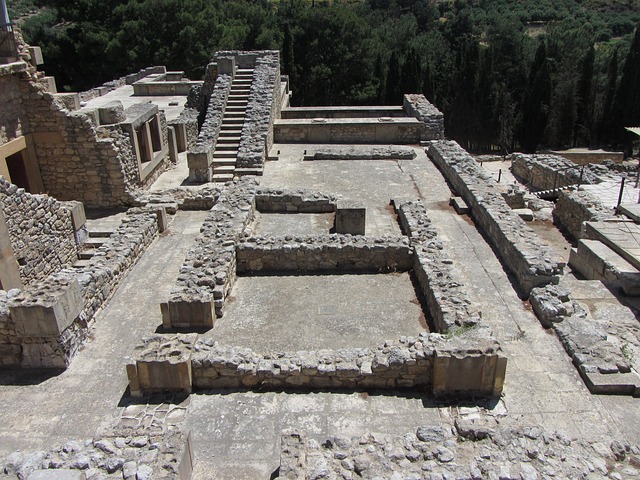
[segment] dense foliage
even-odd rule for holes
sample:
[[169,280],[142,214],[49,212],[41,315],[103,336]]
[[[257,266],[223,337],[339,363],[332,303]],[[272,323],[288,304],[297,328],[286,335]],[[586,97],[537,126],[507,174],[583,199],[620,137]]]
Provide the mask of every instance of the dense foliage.
[[281,49],[283,72],[289,75],[296,105],[376,104],[399,104],[403,92],[422,92],[445,113],[447,134],[473,151],[524,149],[530,151],[543,147],[622,145],[625,125],[640,125],[640,29],[633,34],[640,19],[640,6],[636,0],[398,0],[328,1],[310,0],[110,0],[40,0],[50,8],[24,22],[23,29],[28,40],[43,47],[47,69],[64,89],[83,89],[149,65],[163,64],[199,79],[213,51],[224,49]]

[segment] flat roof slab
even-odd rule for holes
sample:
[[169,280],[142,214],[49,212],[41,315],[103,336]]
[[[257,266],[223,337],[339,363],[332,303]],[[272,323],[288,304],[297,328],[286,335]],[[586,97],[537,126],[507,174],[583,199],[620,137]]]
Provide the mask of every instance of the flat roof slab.
[[225,345],[248,347],[260,353],[304,350],[375,347],[389,340],[397,340],[401,335],[414,336],[427,330],[425,318],[408,273],[374,275],[285,276],[239,277],[230,294],[224,316],[216,321],[212,330],[205,335]]

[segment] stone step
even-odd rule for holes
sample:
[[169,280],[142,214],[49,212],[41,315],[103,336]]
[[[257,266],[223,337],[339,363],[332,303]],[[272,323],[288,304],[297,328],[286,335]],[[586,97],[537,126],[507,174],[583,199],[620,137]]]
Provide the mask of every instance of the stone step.
[[232,87],[229,94],[229,97],[239,96],[248,97],[250,96],[250,89],[242,88],[234,88]]
[[236,168],[235,173],[235,174],[239,176],[252,175],[262,176],[263,174],[263,168],[253,167],[255,168]]
[[223,136],[234,136],[238,137],[241,135],[242,129],[238,128],[235,128],[239,125],[226,125],[226,129],[224,124],[222,125],[221,126],[221,131],[219,135],[219,138]]
[[89,231],[89,237],[92,238],[101,238],[110,237],[114,232],[115,231],[111,228],[107,227],[100,228],[102,227],[92,227]]
[[214,169],[217,167],[228,166],[233,166],[235,169],[236,163],[237,163],[235,158],[233,157],[225,157],[221,158],[214,158],[212,162]]
[[226,173],[220,174],[216,174],[215,172],[212,176],[212,182],[223,182],[232,181],[234,176],[233,174]]
[[226,134],[225,136],[223,132],[221,132],[218,138],[217,144],[224,143],[234,143],[239,144],[240,140],[240,136],[230,135]]
[[222,174],[229,174],[233,175],[233,174],[235,170],[235,165],[213,165],[213,175]]
[[241,133],[243,124],[244,123],[244,119],[240,119],[239,121],[231,122],[226,122],[221,125],[221,131],[237,132],[239,134]]
[[98,248],[103,245],[104,245],[108,237],[91,237],[87,238],[83,244],[84,247]]
[[85,267],[90,265],[92,263],[90,259],[79,259],[77,260],[76,260],[72,267],[77,269],[81,269]]
[[[634,245],[637,244],[637,240],[638,232],[633,232],[638,226],[632,221],[627,220],[622,222],[586,222],[585,225],[586,238],[600,241],[636,268],[640,270],[640,255],[635,251],[628,249],[627,245],[628,241],[632,240]],[[628,224],[621,229],[615,224]]]
[[89,249],[84,249],[78,253],[78,258],[81,260],[88,260],[92,258],[94,258],[93,257],[97,251],[97,249],[91,248],[87,248]]
[[223,117],[223,122],[228,118],[233,118],[237,119],[240,118],[244,118],[245,114],[245,112],[240,112],[226,111]]
[[236,142],[232,143],[228,143],[216,144],[216,146],[215,150],[217,151],[221,150],[226,151],[232,150],[237,151],[239,147],[239,142]]

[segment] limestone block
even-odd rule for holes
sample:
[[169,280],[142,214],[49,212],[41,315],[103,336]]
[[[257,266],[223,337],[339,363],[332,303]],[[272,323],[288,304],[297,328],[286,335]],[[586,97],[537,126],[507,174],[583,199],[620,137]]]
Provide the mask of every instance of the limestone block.
[[470,208],[466,202],[460,197],[451,197],[449,204],[454,207],[457,214],[461,215],[470,213]]
[[173,328],[208,329],[213,327],[215,315],[213,296],[202,296],[191,298],[186,297],[182,298],[172,298],[167,302],[166,313],[163,311],[163,324],[165,324],[164,317],[168,315],[168,324]]
[[44,63],[42,52],[40,47],[38,46],[29,46],[29,53],[31,57],[31,64],[35,66],[40,65]]
[[76,232],[86,225],[86,216],[83,203],[78,201],[68,201],[63,203],[63,207],[70,213],[73,225]]
[[57,93],[57,88],[56,84],[55,77],[51,76],[46,76],[39,80],[43,85],[48,93]]
[[525,208],[521,208],[519,209],[513,209],[514,213],[516,213],[522,220],[527,221],[532,221],[533,219],[533,214],[532,210]]
[[433,391],[434,395],[451,394],[470,394],[499,395],[502,391],[506,370],[507,359],[496,354],[474,355],[470,354],[456,355],[437,351],[434,361],[433,370]]
[[74,278],[65,285],[60,285],[46,295],[42,295],[32,298],[26,298],[20,295],[10,306],[10,312],[16,326],[16,333],[20,336],[26,337],[39,336],[59,336],[79,316],[84,305],[80,287]]
[[189,151],[187,155],[187,162],[189,169],[207,169],[210,167],[212,160],[212,154],[211,150],[207,150],[203,151]]
[[56,100],[63,104],[66,109],[70,111],[74,111],[80,109],[80,101],[78,93],[59,93],[55,95]]
[[85,480],[86,476],[84,471],[76,469],[48,469],[46,470],[38,470],[31,473],[27,478],[27,480]]
[[366,209],[361,205],[351,202],[338,202],[335,220],[336,233],[342,234],[365,235]]
[[167,210],[163,207],[161,206],[157,208],[156,207],[155,211],[158,221],[158,232],[161,233],[165,231],[168,227]]
[[218,74],[225,74],[229,75],[233,78],[235,71],[235,57],[217,57],[217,66]]
[[100,125],[110,124],[114,124],[119,123],[125,120],[126,116],[124,112],[124,108],[122,102],[114,100],[98,108],[99,119]]
[[167,130],[168,134],[168,138],[169,156],[172,163],[177,163],[178,157],[177,137],[175,128],[172,126],[168,126]]

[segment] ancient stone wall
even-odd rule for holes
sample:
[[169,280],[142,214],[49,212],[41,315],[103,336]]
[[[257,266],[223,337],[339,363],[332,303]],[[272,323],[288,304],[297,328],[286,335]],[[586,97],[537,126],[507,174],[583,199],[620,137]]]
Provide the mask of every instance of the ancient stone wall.
[[576,239],[582,238],[582,226],[585,221],[601,221],[615,216],[613,210],[606,207],[595,197],[591,193],[584,191],[570,191],[568,192],[561,192],[553,210],[553,218],[555,223],[567,231]]
[[53,198],[43,195],[33,195],[0,177],[0,203],[6,222],[12,248],[19,266],[20,276],[25,286],[43,280],[49,275],[72,265],[78,259],[78,248],[75,237],[75,231],[70,211]]
[[88,336],[93,316],[111,296],[124,276],[137,261],[147,247],[158,236],[158,225],[157,206],[138,209],[131,209],[109,241],[98,248],[90,263],[80,268],[64,269],[22,290],[13,290],[0,297],[0,365],[12,365],[27,368],[66,368]]
[[336,273],[340,272],[375,273],[383,273],[409,270],[413,263],[413,253],[406,238],[402,237],[372,237],[333,234],[329,235],[270,237],[251,237],[238,244],[236,250],[237,274],[255,274],[284,272],[309,274],[314,273]]
[[256,60],[250,92],[245,114],[245,119],[241,135],[237,159],[237,168],[262,168],[267,153],[273,142],[273,122],[279,113],[281,107],[280,88],[280,69],[278,52],[263,52],[266,54]]
[[326,213],[335,211],[337,199],[335,195],[327,194],[300,189],[298,190],[276,189],[257,189],[255,195],[255,204],[258,211],[264,213]]
[[341,143],[348,144],[352,143],[361,144],[415,144],[420,142],[423,137],[423,124],[413,118],[399,118],[386,120],[366,118],[345,119],[340,118],[336,119],[323,119],[277,120],[274,124],[274,138],[276,142],[283,143]]
[[132,199],[131,190],[135,186],[130,183],[133,176],[133,152],[131,144],[127,136],[113,129],[103,128],[95,129],[88,115],[78,112],[70,112],[51,94],[32,82],[23,82],[23,96],[30,118],[30,127],[45,189],[49,194],[60,200],[80,200],[87,206],[119,206],[131,204]]
[[586,167],[581,180],[581,167],[570,161],[562,157],[555,155],[529,155],[517,153],[509,156],[512,161],[512,173],[536,190],[546,190],[568,185],[572,185],[576,184],[580,181],[584,184],[594,184],[599,182],[598,178]]
[[471,207],[471,215],[492,244],[495,251],[504,264],[514,275],[522,292],[527,296],[533,287],[552,283],[557,284],[565,262],[552,252],[512,209],[506,203],[491,176],[484,172],[474,159],[456,143],[451,141],[436,141],[431,143],[427,150],[428,155],[437,165],[453,189]]
[[438,238],[437,232],[428,216],[423,203],[418,201],[404,203],[397,210],[399,222],[403,230],[409,237],[414,253],[413,271],[420,286],[435,326],[438,332],[445,333],[457,328],[475,326],[480,320],[480,314],[473,306],[466,292],[465,286],[453,278],[450,266],[452,262],[443,250],[443,244]]
[[166,73],[166,66],[153,66],[142,69],[135,73],[124,76],[114,80],[109,81],[98,87],[93,88],[87,91],[79,92],[80,101],[86,102],[92,99],[106,94],[116,89],[125,85],[131,85],[137,81],[151,74],[157,74]]
[[28,120],[23,100],[21,94],[20,81],[17,75],[0,75],[0,92],[2,92],[2,107],[0,110],[0,145],[4,144],[11,140],[18,138],[28,131]]
[[189,149],[187,157],[189,169],[189,177],[191,181],[206,182],[210,181],[212,173],[211,163],[213,158],[212,155],[215,150],[231,86],[232,78],[228,75],[219,75],[216,80],[213,90],[210,96],[204,122],[201,128],[194,146]]
[[405,94],[403,100],[403,106],[408,115],[413,116],[423,123],[423,135],[422,140],[437,140],[444,139],[444,115],[421,94]]

